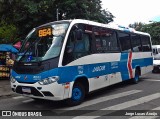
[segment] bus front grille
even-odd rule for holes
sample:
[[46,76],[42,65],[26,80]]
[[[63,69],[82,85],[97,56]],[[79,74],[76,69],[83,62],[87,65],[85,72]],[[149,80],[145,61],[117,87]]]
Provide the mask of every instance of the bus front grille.
[[[23,86],[17,86],[16,91],[16,93],[23,94],[32,95],[37,96],[44,97],[37,89],[33,87]],[[31,93],[27,93],[22,91],[22,87],[29,88],[31,91]]]

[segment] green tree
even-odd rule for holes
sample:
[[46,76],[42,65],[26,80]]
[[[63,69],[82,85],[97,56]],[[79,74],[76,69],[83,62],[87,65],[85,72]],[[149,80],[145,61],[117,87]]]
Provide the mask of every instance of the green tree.
[[3,20],[7,22],[7,23],[11,23],[15,25],[19,29],[19,35],[22,35],[23,37],[23,33],[25,36],[32,28],[37,26],[41,24],[43,24],[54,20],[57,18],[53,18],[56,16],[53,14],[55,10],[54,1],[56,0],[1,0],[0,3],[0,13],[2,17],[1,16],[1,21]]
[[84,19],[91,20],[103,23],[108,23],[112,21],[113,21],[114,16],[108,11],[104,9],[102,9],[101,4],[101,0],[78,0],[80,1],[74,0],[56,0],[55,2],[57,6],[57,7],[59,10],[59,18],[62,19]]
[[142,25],[141,31],[146,32],[150,34],[152,38],[152,43],[156,45],[156,44],[159,45],[160,43],[160,22],[155,22],[153,23],[144,25],[143,27]]
[[104,23],[108,23],[112,21],[114,16],[108,11],[104,9],[102,9],[101,4],[101,0],[78,0],[80,1],[72,0],[0,0],[0,12],[1,18],[0,16],[0,21],[4,21],[8,24],[12,24],[15,25],[18,30],[17,34],[22,37],[26,36],[26,35],[32,28],[48,22],[55,21],[57,18],[57,9],[59,10],[58,14],[59,20],[68,19],[84,19],[96,21]]
[[18,40],[16,33],[17,33],[17,29],[15,25],[11,24],[7,24],[6,22],[2,21],[1,20],[0,27],[0,43],[12,43],[16,41],[17,40]]
[[160,22],[154,22],[149,24],[145,24],[140,22],[140,23],[135,22],[134,24],[130,24],[129,27],[133,28],[138,31],[146,32],[150,34],[152,39],[152,44],[157,45],[155,44],[159,45],[160,43]]
[[136,22],[132,24],[129,24],[129,27],[136,29],[134,30],[140,31],[141,29],[145,24],[141,22]]

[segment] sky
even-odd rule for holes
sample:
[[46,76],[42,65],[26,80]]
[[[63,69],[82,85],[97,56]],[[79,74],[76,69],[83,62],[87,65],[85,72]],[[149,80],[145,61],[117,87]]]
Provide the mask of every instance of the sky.
[[136,22],[149,23],[153,22],[160,21],[160,0],[101,0],[102,2],[102,8],[105,9],[106,9],[113,14],[116,18],[114,18],[114,22],[117,24],[125,26],[127,26]]

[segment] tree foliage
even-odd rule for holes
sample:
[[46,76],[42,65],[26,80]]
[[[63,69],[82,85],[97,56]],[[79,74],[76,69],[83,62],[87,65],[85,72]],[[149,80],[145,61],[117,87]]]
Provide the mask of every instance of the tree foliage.
[[114,17],[110,12],[104,9],[102,9],[101,4],[101,0],[78,0],[80,1],[74,0],[61,0],[61,2],[58,1],[60,0],[56,0],[57,8],[59,8],[60,12],[59,16],[61,16],[58,18],[63,19],[84,19],[91,20],[103,23],[108,23],[112,21],[113,21],[113,17]]
[[108,23],[113,20],[113,16],[114,17],[110,12],[104,9],[102,9],[101,4],[101,0],[78,0],[80,1],[74,0],[0,0],[0,14],[1,16],[0,21],[4,21],[8,24],[12,24],[15,25],[18,30],[17,35],[21,36],[25,36],[32,28],[40,25],[45,23],[57,20],[57,8],[58,10],[58,16],[59,20],[66,19],[86,19],[100,22],[104,23]]
[[26,32],[29,32],[32,28],[44,23],[48,22],[55,19],[53,19],[54,15],[52,15],[52,14],[54,10],[54,4],[53,4],[55,0],[2,0],[0,6],[1,6],[0,11],[1,16],[2,14],[1,20],[7,21],[8,23],[12,23],[16,25],[18,29],[20,29],[19,33],[22,34],[26,34]]
[[17,31],[17,29],[15,25],[11,24],[7,24],[6,22],[2,21],[1,20],[0,27],[0,43],[12,43],[12,40],[16,41],[17,40],[18,40],[17,36],[15,35]]
[[136,29],[138,31],[146,32],[150,34],[152,39],[152,43],[156,45],[156,44],[159,45],[160,43],[160,22],[155,22],[148,24],[138,23],[130,24],[129,26]]
[[132,24],[129,24],[129,27],[133,28],[138,31],[141,31],[141,29],[145,24],[141,22],[136,22]]
[[144,25],[141,29],[141,31],[146,32],[150,34],[152,38],[152,43],[156,45],[156,44],[159,45],[160,43],[160,22],[157,22],[153,23]]

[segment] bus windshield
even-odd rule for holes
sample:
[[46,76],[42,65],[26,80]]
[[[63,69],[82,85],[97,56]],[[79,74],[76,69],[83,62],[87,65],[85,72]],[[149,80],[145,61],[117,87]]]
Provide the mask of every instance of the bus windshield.
[[17,61],[26,62],[37,62],[45,60],[59,56],[63,42],[65,34],[68,28],[69,24],[70,23],[63,23],[59,24],[54,24],[47,26],[39,27],[41,28],[34,29],[29,33],[24,42],[19,53],[18,54]]

